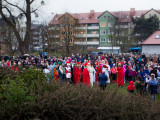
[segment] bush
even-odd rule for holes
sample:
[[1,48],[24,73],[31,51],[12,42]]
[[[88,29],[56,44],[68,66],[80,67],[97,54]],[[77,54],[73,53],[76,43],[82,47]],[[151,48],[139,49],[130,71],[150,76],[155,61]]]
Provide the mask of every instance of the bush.
[[30,119],[42,119],[48,120],[53,119],[57,120],[61,119],[80,120],[98,119],[99,120],[103,119],[122,120],[148,120],[152,119],[155,120],[160,118],[160,104],[154,104],[148,97],[136,95],[125,94],[120,92],[121,90],[114,86],[115,85],[110,84],[105,92],[100,90],[99,87],[95,87],[91,88],[90,87],[86,87],[81,84],[75,86],[73,85],[67,84],[47,83],[48,77],[40,71],[30,68],[25,70],[20,73],[16,73],[7,69],[9,74],[9,77],[6,71],[1,74],[3,81],[0,85],[0,119],[5,120],[11,119],[15,120]]
[[5,82],[0,86],[1,88],[0,95],[1,93],[0,100],[0,107],[1,105],[0,111],[5,112],[3,113],[8,114],[7,118],[8,117],[11,115],[12,112],[14,115],[15,110],[18,109],[19,109],[19,107],[27,102],[32,101],[36,100],[35,99],[35,96],[29,91],[34,91],[30,89],[24,81],[24,79],[21,79],[18,75],[17,78],[14,80],[9,79],[11,78],[7,78]]
[[32,119],[34,118],[50,120],[51,119],[59,120],[60,119],[83,120],[96,119],[100,120],[102,119],[123,120],[147,120],[154,119],[152,120],[159,119],[160,117],[160,108],[159,104],[156,104],[152,103],[152,101],[145,97],[133,95],[119,93],[117,90],[112,91],[108,89],[104,92],[99,90],[99,88],[87,88],[82,85],[73,86],[71,85],[59,85],[55,83],[53,84],[48,84],[48,89],[41,96],[37,96],[36,101],[33,101],[23,105],[24,106],[17,110],[22,112],[17,114],[15,113],[14,115],[15,119]]

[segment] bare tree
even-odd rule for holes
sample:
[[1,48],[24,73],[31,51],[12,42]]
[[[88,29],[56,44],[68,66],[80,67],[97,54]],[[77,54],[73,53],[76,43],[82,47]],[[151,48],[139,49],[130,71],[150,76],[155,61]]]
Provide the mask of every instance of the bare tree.
[[[41,4],[36,7],[37,8],[33,7],[33,3],[36,3],[34,2],[38,0],[21,0],[19,3],[19,0],[0,0],[0,13],[5,22],[11,27],[15,35],[19,45],[19,50],[21,54],[23,54],[29,50],[29,45],[31,37],[31,14],[33,13],[37,15],[36,11],[38,10],[41,5],[44,5],[44,1],[41,1]],[[19,32],[17,27],[17,23],[15,19],[14,20],[15,10],[17,14],[18,11],[19,16],[21,16],[25,17],[26,21],[26,28],[24,38],[24,40],[21,36]],[[8,19],[8,17],[6,16],[10,16],[11,18],[12,19]],[[22,4],[23,3],[25,4]]]
[[50,26],[47,31],[46,35],[48,43],[48,48],[47,48],[49,53],[52,51],[57,52],[57,51],[60,47],[60,37],[59,39],[60,35],[60,30],[59,25],[55,24],[54,25],[50,25]]
[[66,13],[62,15],[59,19],[59,36],[61,43],[60,41],[60,45],[65,47],[66,56],[69,56],[71,51],[70,49],[73,49],[75,44],[75,42],[76,38],[78,42],[78,38],[75,36],[79,33],[75,30],[78,28],[80,28],[79,20],[75,18],[71,15],[68,13]]
[[130,23],[131,25],[130,21],[126,21],[124,22],[122,21],[130,16],[123,15],[119,12],[118,11],[116,16],[119,16],[120,19],[117,19],[117,20],[116,24],[115,24],[110,32],[110,33],[109,37],[111,42],[112,48],[112,53],[113,51],[113,46],[117,46],[121,47],[121,51],[124,52],[128,52],[130,46],[132,46],[133,40],[131,37],[132,30],[130,29],[132,29]]

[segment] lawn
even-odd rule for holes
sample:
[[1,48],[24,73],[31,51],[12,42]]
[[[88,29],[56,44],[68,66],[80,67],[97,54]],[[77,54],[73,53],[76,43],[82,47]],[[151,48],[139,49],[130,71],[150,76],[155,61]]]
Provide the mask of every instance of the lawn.
[[[117,83],[109,83],[111,84],[107,84],[107,88],[105,89],[109,89],[113,91],[116,90],[120,93],[124,94],[128,94],[127,88],[129,84],[130,83],[124,83],[123,87],[118,87]],[[160,95],[158,94],[157,93],[156,100],[157,98],[157,103],[159,103],[160,105]],[[148,97],[149,99],[149,92],[147,95],[143,95],[144,97]],[[136,93],[136,89],[134,95],[135,93],[135,95],[139,93]]]

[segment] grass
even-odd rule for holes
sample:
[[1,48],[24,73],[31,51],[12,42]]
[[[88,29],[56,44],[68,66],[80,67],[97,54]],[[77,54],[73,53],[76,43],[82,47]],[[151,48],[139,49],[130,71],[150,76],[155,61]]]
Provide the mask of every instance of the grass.
[[[117,83],[110,83],[109,85],[108,83],[106,89],[109,89],[113,91],[116,90],[120,93],[123,94],[128,94],[127,88],[129,84],[130,83],[124,83],[123,87],[118,87]],[[157,103],[159,103],[160,105],[160,95],[158,94],[157,93],[156,99]],[[145,97],[149,97],[150,99],[149,93],[146,95],[142,95]],[[136,93],[136,88],[135,90],[135,94],[139,94],[140,93]]]

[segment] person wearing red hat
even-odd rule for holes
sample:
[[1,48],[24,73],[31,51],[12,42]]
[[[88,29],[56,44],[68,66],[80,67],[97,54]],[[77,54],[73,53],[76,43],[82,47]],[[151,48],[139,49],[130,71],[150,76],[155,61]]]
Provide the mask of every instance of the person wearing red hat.
[[82,81],[82,74],[81,63],[79,62],[77,62],[77,66],[75,70],[75,74],[74,77],[75,75],[73,83],[76,84],[80,81]]
[[133,81],[130,81],[130,85],[127,87],[127,91],[130,93],[134,93],[135,86],[133,85]]
[[97,62],[97,64],[95,76],[95,82],[96,82],[100,81],[98,80],[99,76],[99,74],[102,74],[102,67],[100,66],[100,62]]
[[84,66],[83,72],[82,73],[83,77],[82,84],[83,82],[86,86],[90,86],[90,79],[89,72],[87,68],[88,63],[85,63]]
[[117,80],[119,88],[121,86],[123,86],[123,68],[120,62],[118,65],[117,71],[118,71],[117,75],[118,79]]
[[65,62],[67,63],[67,67],[65,69],[66,76],[67,80],[67,82],[71,83],[71,71],[70,62],[69,61]]
[[77,78],[76,79],[77,75],[76,73],[77,65],[78,64],[74,64],[72,68],[71,67],[72,72],[71,70],[73,84],[76,84],[76,82],[75,82]]
[[11,61],[7,60],[7,67],[10,67],[10,62]]

